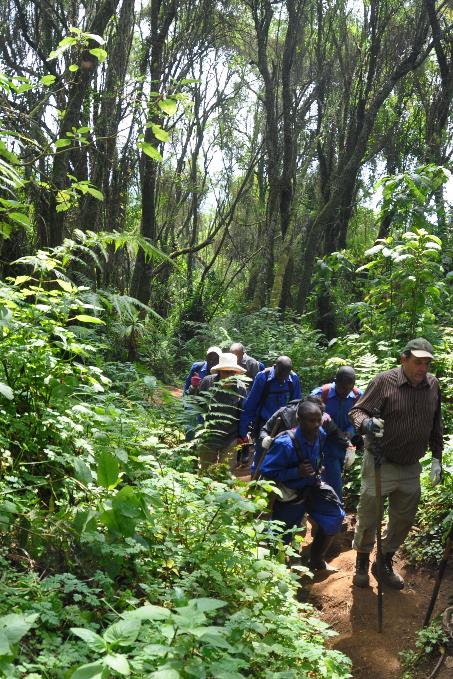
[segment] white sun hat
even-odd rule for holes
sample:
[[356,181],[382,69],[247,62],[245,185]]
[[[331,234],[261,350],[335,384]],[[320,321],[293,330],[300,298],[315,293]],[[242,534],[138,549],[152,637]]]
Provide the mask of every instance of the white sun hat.
[[239,373],[245,373],[247,370],[238,365],[237,360],[237,355],[230,353],[221,353],[219,357],[219,363],[211,368],[211,373],[216,373],[223,370],[233,371]]
[[208,348],[206,352],[206,356],[207,356],[211,353],[214,353],[218,355],[219,356],[221,355],[222,351],[219,347],[215,346],[212,346]]

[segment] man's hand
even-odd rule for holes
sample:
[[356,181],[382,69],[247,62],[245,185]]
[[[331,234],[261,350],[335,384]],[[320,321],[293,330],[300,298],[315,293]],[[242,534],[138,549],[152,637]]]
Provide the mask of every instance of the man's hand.
[[373,417],[365,420],[362,425],[362,429],[365,434],[371,435],[377,438],[382,438],[384,434],[384,420],[380,418]]
[[269,449],[273,442],[273,438],[270,436],[266,436],[262,439],[262,443],[261,444],[263,449],[267,451]]
[[304,462],[306,463],[301,463],[299,466],[299,471],[301,478],[305,478],[310,477],[315,475],[315,472],[312,466],[309,462]]
[[441,481],[442,477],[442,468],[441,464],[438,459],[434,458],[432,459],[430,475],[431,485],[435,486]]
[[352,466],[355,460],[356,454],[356,449],[353,445],[349,445],[346,451],[346,453],[344,461],[344,468],[348,468]]

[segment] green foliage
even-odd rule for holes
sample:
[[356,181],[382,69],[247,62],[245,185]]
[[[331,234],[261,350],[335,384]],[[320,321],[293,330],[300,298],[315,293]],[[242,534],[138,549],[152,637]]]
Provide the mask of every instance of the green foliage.
[[304,393],[319,385],[319,381],[325,373],[323,365],[326,355],[325,349],[321,343],[321,334],[311,328],[306,320],[294,315],[283,315],[276,309],[263,308],[259,311],[246,315],[234,313],[216,319],[212,327],[200,323],[195,330],[195,339],[186,343],[186,350],[191,351],[187,361],[196,360],[203,356],[209,344],[215,344],[228,349],[231,343],[237,341],[242,342],[253,357],[269,366],[273,364],[279,355],[289,355],[293,362],[293,368],[300,376]]
[[434,566],[438,565],[442,557],[445,540],[453,521],[453,513],[451,509],[451,500],[453,496],[453,439],[450,435],[443,456],[443,466],[444,470],[442,482],[433,488],[429,478],[429,473],[431,462],[429,455],[422,462],[423,468],[422,479],[422,495],[418,510],[416,525],[405,543],[405,548],[408,560],[414,563],[422,563]]
[[[29,206],[20,200],[20,194],[25,186],[25,182],[18,168],[19,162],[17,155],[9,150],[4,142],[0,139],[0,190],[2,194],[0,197],[0,233],[3,238],[8,238],[14,228],[20,227],[29,229],[30,225],[29,213]],[[2,74],[0,74],[0,86],[5,87],[5,82],[2,82]]]
[[[105,365],[119,391],[114,391],[100,364],[104,324],[98,324],[103,307],[86,299],[85,290],[65,278],[62,260],[71,261],[71,248],[58,253],[41,252],[20,261],[33,271],[2,285],[0,323],[2,347],[0,521],[2,535],[0,615],[6,616],[4,635],[0,635],[0,672],[9,677],[106,677],[114,676],[233,677],[272,677],[293,674],[340,678],[349,676],[349,662],[338,652],[326,650],[325,639],[333,633],[315,617],[312,607],[296,603],[298,580],[276,557],[279,528],[254,517],[266,507],[266,490],[238,484],[225,473],[221,482],[195,473],[191,450],[175,427],[174,406],[151,405],[157,381],[132,365]],[[17,623],[24,635],[33,624],[33,633],[20,638],[7,631]],[[87,338],[83,326],[93,327]]]
[[359,268],[357,272],[368,271],[373,278],[369,280],[368,291],[358,313],[364,330],[373,333],[376,338],[389,339],[399,338],[404,339],[421,335],[431,337],[435,334],[435,323],[438,318],[450,304],[450,296],[446,279],[441,263],[441,240],[424,229],[416,229],[415,231],[405,232],[399,241],[392,236],[379,240],[378,244],[364,254],[374,257],[369,263]]
[[400,655],[403,668],[405,671],[402,679],[413,679],[415,670],[421,662],[433,656],[437,651],[445,652],[444,647],[449,641],[449,637],[443,628],[440,621],[434,620],[428,627],[420,629],[417,633],[415,646],[417,650],[410,650],[401,652]]
[[11,664],[17,653],[17,645],[33,626],[39,616],[38,614],[30,615],[13,614],[5,615],[0,617],[0,671],[6,676],[11,676],[12,667]]
[[385,176],[377,183],[375,188],[382,187],[381,219],[386,215],[391,215],[393,225],[392,230],[400,235],[405,231],[411,230],[416,232],[420,229],[432,230],[432,217],[435,212],[434,207],[431,202],[433,194],[441,188],[448,180],[450,176],[450,172],[442,166],[428,165],[423,165],[412,171],[393,176]]

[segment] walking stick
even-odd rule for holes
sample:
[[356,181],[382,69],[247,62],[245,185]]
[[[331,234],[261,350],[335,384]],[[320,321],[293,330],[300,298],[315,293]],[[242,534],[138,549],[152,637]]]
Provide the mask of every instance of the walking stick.
[[433,591],[423,624],[423,627],[427,627],[429,623],[438,595],[440,587],[446,568],[452,550],[453,528],[453,523],[449,531],[445,545],[442,559],[439,566]]
[[[382,454],[380,450],[380,444],[375,437],[372,446],[372,450],[374,458],[375,484],[375,490],[377,506],[377,518],[376,541],[377,550],[376,561],[378,587],[377,592],[378,616],[378,632],[382,634],[383,624],[383,597],[382,574],[383,557],[382,552],[382,528],[383,508],[382,485],[381,469],[382,463]],[[380,412],[374,409],[372,417],[380,418]]]
[[[264,451],[256,467],[252,477],[250,481],[254,481],[258,479],[260,473],[261,467],[264,461],[267,451],[262,450]],[[282,421],[282,419],[279,415],[276,420],[272,429],[270,436],[273,438],[275,437]]]

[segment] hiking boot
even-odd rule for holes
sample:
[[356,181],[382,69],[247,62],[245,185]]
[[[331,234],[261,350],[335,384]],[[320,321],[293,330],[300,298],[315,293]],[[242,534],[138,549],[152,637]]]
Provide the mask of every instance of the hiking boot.
[[318,526],[317,530],[312,543],[310,551],[309,569],[313,571],[318,570],[329,570],[328,566],[325,560],[326,553],[334,538],[334,536],[326,535],[324,531]]
[[371,568],[371,572],[376,579],[391,588],[400,590],[404,588],[404,580],[393,568],[393,559],[394,553],[385,553],[382,558],[381,566],[379,569],[378,566],[377,561],[374,561]]
[[356,568],[355,573],[353,577],[353,584],[359,587],[369,587],[369,576],[368,572],[369,568],[369,554],[367,553],[357,552],[356,563]]

